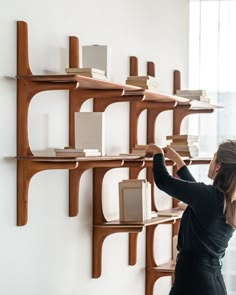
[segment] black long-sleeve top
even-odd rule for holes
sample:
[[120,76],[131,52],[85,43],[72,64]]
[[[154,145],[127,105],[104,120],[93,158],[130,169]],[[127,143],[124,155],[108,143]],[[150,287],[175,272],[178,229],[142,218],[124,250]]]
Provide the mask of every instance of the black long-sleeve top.
[[183,166],[177,173],[179,178],[176,178],[170,175],[166,168],[164,156],[161,154],[155,154],[153,160],[153,170],[154,180],[158,188],[171,196],[176,198],[182,201],[188,205],[182,217],[178,237],[177,249],[180,251],[186,251],[198,254],[200,255],[209,254],[217,258],[222,258],[228,245],[228,242],[234,232],[234,228],[227,224],[223,213],[224,199],[224,194],[212,185],[208,185],[198,182],[197,183],[186,166]]

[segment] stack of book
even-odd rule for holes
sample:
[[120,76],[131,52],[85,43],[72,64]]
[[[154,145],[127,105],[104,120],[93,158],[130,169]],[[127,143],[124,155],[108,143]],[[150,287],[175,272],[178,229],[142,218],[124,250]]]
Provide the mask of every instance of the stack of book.
[[166,139],[168,140],[172,140],[170,147],[180,154],[180,156],[187,157],[197,157],[198,155],[198,136],[192,135],[173,135],[171,136],[167,136]]
[[65,148],[63,149],[54,149],[56,156],[65,157],[81,157],[92,156],[96,157],[101,156],[101,152],[97,149],[79,149]]
[[136,86],[144,89],[148,89],[151,90],[156,91],[158,87],[157,80],[156,81],[155,77],[150,76],[146,75],[148,76],[129,76],[126,81],[126,84]]
[[205,90],[177,90],[176,93],[176,95],[182,97],[187,98],[191,100],[197,100],[210,103],[210,99],[207,95]]
[[145,179],[133,179],[128,180],[124,180],[121,182],[119,182],[119,203],[120,221],[125,222],[142,222],[152,218],[151,203],[151,184]]
[[133,155],[142,156],[144,157],[145,155],[146,145],[140,145],[136,144],[134,148],[132,148],[131,154]]
[[72,74],[77,75],[84,76],[98,79],[103,80],[107,80],[107,78],[105,72],[105,71],[99,69],[91,68],[66,68],[65,70],[67,74],[74,75]]

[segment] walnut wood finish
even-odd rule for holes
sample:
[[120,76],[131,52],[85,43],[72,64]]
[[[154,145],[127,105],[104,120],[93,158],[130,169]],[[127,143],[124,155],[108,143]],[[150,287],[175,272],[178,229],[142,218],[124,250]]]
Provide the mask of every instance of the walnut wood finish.
[[[34,156],[29,146],[28,133],[28,115],[29,107],[32,97],[39,92],[49,90],[71,89],[76,87],[77,82],[71,82],[53,83],[46,81],[42,83],[40,82],[22,79],[17,79],[17,156]],[[30,180],[34,174],[47,169],[75,169],[78,164],[76,163],[44,163],[34,162],[30,160],[25,161],[23,160],[17,160],[17,225],[21,226],[27,224],[28,206],[28,189]],[[31,76],[32,74],[29,64],[28,51],[28,28],[26,23],[22,21],[17,21],[17,76]]]
[[174,70],[173,76],[174,74],[173,89],[173,94],[176,94],[177,90],[180,90],[181,88],[181,80],[180,71],[176,70]]
[[[174,274],[174,269],[173,266],[170,272],[170,269],[165,266],[164,267],[160,266],[158,266],[155,260],[154,253],[154,239],[155,231],[157,227],[157,223],[156,225],[153,225],[146,228],[146,291],[145,295],[152,295],[153,293],[154,285],[157,280],[161,277],[166,276],[173,276]],[[176,219],[172,221],[168,221],[163,224],[171,224],[175,223]]]
[[80,48],[79,39],[75,36],[70,36],[69,39],[69,67],[72,68],[80,68],[79,52]]
[[130,102],[130,153],[132,149],[138,142],[137,143],[138,129],[138,120],[140,115],[143,110],[147,109],[149,114],[148,116],[147,123],[147,128],[148,136],[147,140],[150,142],[154,142],[155,126],[156,119],[160,113],[167,110],[171,110],[176,106],[176,102],[164,102],[140,101],[134,101]]
[[148,61],[147,64],[147,75],[154,77],[155,77],[155,66],[154,62],[150,61]]
[[193,110],[189,109],[189,106],[187,106],[181,105],[183,106],[179,106],[174,110],[173,119],[173,134],[176,135],[180,134],[181,126],[181,124],[184,118],[189,115],[196,114],[205,113],[203,114],[210,113],[211,113],[215,110],[211,109],[205,109]]
[[70,217],[77,216],[79,212],[79,191],[80,179],[83,173],[88,169],[92,169],[96,167],[108,167],[108,169],[110,169],[123,166],[124,160],[98,161],[94,160],[96,161],[90,160],[92,161],[88,161],[80,162],[80,163],[77,169],[69,171],[69,215]]
[[[17,161],[17,173],[19,179],[17,183],[18,201],[18,214],[20,214],[18,225],[25,224],[27,218],[21,216],[25,216],[25,208],[21,215],[22,208],[21,201],[28,198],[25,194],[28,193],[28,188],[29,182],[25,183],[25,188],[21,189],[24,184],[22,176],[25,170],[30,171],[30,165],[36,166],[40,164],[27,161],[25,165],[21,163],[28,157],[34,156],[29,146],[28,133],[28,115],[29,107],[32,97],[40,91],[53,90],[70,90],[69,99],[69,145],[74,147],[74,112],[79,111],[83,102],[92,97],[97,98],[102,100],[106,99],[111,103],[119,101],[128,101],[131,99],[141,99],[144,97],[139,91],[137,96],[126,95],[122,97],[125,93],[124,88],[130,92],[139,88],[115,83],[105,82],[75,75],[33,75],[30,69],[28,54],[28,28],[27,23],[18,20],[17,25],[17,115],[17,156],[21,158],[21,162]],[[79,168],[69,172],[69,216],[75,216],[78,212],[78,194],[80,178],[83,173],[88,167],[88,162],[86,168]],[[69,63],[71,67],[79,67],[79,39],[71,35],[69,42],[70,59]],[[47,169],[48,165],[53,169],[61,169],[57,167],[70,167],[73,163],[67,164],[55,163],[55,159],[49,159],[42,161],[39,159],[41,168],[34,173]],[[20,191],[24,191],[24,196],[20,196]],[[78,88],[78,82],[82,88]],[[102,166],[107,166],[107,162]],[[99,166],[102,164],[99,161]]]
[[[174,110],[173,117],[173,134],[176,135],[180,134],[181,124],[184,118],[189,115],[194,114],[207,113],[211,113],[215,110],[211,109],[205,109],[191,110],[189,107],[189,105],[180,105]],[[176,91],[181,89],[181,75],[180,71],[176,70],[175,70],[173,74],[173,78],[174,82],[173,93],[176,94]]]
[[[119,232],[133,233],[137,233],[142,231],[142,226],[124,225],[123,224],[105,227],[104,225],[107,221],[104,215],[102,205],[102,185],[103,179],[108,170],[112,169],[108,167],[109,168],[93,168],[93,189],[94,187],[93,196],[93,252],[93,265],[92,278],[96,278],[100,277],[101,273],[102,263],[102,249],[103,243],[106,237],[111,234]],[[134,253],[137,253],[136,244],[132,245]]]
[[[94,278],[98,278],[101,274],[102,249],[103,243],[106,237],[114,233],[120,232],[124,232],[129,233],[129,265],[135,265],[137,258],[137,239],[138,233],[142,230],[143,226],[148,226],[149,224],[153,224],[167,222],[177,219],[172,217],[166,218],[159,218],[155,220],[149,221],[142,223],[129,223],[111,222],[107,222],[103,212],[102,201],[102,184],[105,174],[111,169],[116,167],[97,167],[93,169],[93,189],[94,187],[93,196],[93,269],[92,274]],[[137,178],[140,171],[147,166],[151,165],[151,161],[124,160],[122,167],[134,167],[132,177]]]
[[[74,112],[79,112],[82,105],[87,99],[93,98],[93,111],[98,112],[104,112],[105,110],[110,104],[119,102],[137,100],[142,100],[143,96],[143,93],[137,92],[136,95],[132,94],[132,89],[129,95],[125,95],[124,89],[123,88],[117,89],[82,89],[78,88],[70,90],[69,95],[69,145],[74,147],[75,143],[74,134]],[[70,64],[71,67],[79,67],[79,39],[72,35],[69,39]],[[131,87],[131,89],[134,88],[138,89],[138,87]],[[124,88],[127,87],[124,84]]]
[[78,164],[77,162],[62,162],[64,163],[56,162],[37,162],[31,159],[27,160],[17,160],[17,225],[22,226],[27,223],[28,215],[28,190],[30,181],[33,176],[37,173],[44,170],[53,169],[73,169],[77,168]]
[[[76,82],[55,83],[51,83],[46,81],[42,83],[34,81],[22,79],[17,79],[17,156],[28,156],[33,155],[30,148],[28,138],[28,117],[29,105],[32,97],[36,94],[42,91],[51,90],[57,90],[72,89],[76,87]],[[28,76],[32,75],[29,64],[28,51],[28,28],[26,23],[22,21],[18,21],[17,24],[17,76]]]
[[130,56],[130,76],[138,76],[138,60],[136,56]]
[[[156,120],[158,116],[161,112],[169,110],[173,110],[176,105],[176,102],[166,102],[162,103],[150,102],[146,102],[144,101],[140,102],[130,102],[130,153],[133,147],[138,143],[138,120],[141,113],[144,109],[147,109],[147,143],[155,143],[155,126]],[[152,168],[147,168],[147,179],[152,185],[152,210],[157,211],[154,200],[154,190],[153,181]],[[132,173],[133,167],[130,170],[130,178],[132,177]]]

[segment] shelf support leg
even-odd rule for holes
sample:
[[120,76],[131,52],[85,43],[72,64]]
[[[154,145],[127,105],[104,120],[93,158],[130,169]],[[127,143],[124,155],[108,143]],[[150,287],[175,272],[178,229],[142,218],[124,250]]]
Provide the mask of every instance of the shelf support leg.
[[129,265],[135,265],[137,261],[137,243],[138,233],[129,233]]
[[81,169],[78,167],[77,169],[69,170],[69,216],[72,217],[77,216],[79,212],[79,194],[80,180],[81,176],[86,169]]

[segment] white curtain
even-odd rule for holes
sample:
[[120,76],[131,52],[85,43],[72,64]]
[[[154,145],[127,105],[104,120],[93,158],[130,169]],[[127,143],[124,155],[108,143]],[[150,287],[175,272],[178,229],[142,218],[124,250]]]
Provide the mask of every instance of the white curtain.
[[[211,103],[223,106],[223,108],[217,110],[212,114],[205,114],[190,116],[188,122],[188,129],[189,134],[200,134],[200,156],[210,156],[216,151],[218,144],[227,139],[236,139],[236,0],[190,0],[190,17],[189,22],[190,26],[189,37],[189,50],[190,54],[189,63],[189,89],[202,89],[206,90],[211,101]],[[236,295],[236,233],[231,241],[223,262],[223,271],[229,295]],[[200,177],[204,180],[202,175],[207,175],[207,166],[200,168]]]

